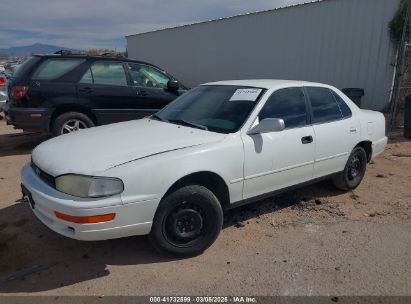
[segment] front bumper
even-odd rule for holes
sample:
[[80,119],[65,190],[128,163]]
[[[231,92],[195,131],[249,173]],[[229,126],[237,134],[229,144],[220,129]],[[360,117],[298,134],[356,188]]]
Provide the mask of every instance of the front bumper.
[[[32,200],[31,208],[38,219],[49,228],[58,233],[70,238],[87,241],[113,239],[135,235],[144,235],[150,232],[155,210],[158,204],[158,200],[152,200],[127,204],[123,204],[120,195],[105,198],[95,199],[83,199],[64,194],[54,189],[39,178],[30,165],[26,165],[22,170],[22,186],[30,193]],[[78,224],[70,222],[57,218],[54,213],[55,211],[69,215],[76,216],[90,216],[115,213],[115,217],[112,221],[108,222],[88,224]]]
[[15,107],[10,107],[7,103],[4,109],[6,115],[6,119],[8,123],[14,126],[18,129],[30,130],[49,131],[50,122],[52,113],[52,109],[25,108]]

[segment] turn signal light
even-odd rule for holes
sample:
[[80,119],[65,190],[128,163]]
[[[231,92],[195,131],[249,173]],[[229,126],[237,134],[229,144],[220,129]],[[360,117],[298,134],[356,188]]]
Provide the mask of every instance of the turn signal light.
[[6,78],[2,76],[0,76],[0,86],[5,86],[6,84]]
[[54,212],[57,218],[70,222],[81,224],[99,223],[111,221],[115,218],[115,213],[106,214],[102,215],[88,216],[75,216],[64,214],[56,211]]

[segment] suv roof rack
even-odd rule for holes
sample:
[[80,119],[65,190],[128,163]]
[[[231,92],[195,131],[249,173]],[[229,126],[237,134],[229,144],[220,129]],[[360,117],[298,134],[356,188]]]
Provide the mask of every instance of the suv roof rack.
[[91,57],[102,57],[121,58],[127,58],[123,55],[118,53],[116,54],[109,52],[104,53],[100,54],[92,55],[85,53],[76,53],[72,52],[74,51],[61,49],[55,52],[54,53],[54,54],[59,55],[75,55]]
[[97,55],[98,58],[98,56],[105,57],[121,58],[125,58],[124,56],[118,53],[117,54],[106,52],[108,53],[104,53],[100,55]]
[[67,55],[72,55],[73,53],[73,52],[69,50],[65,50],[61,49],[61,50],[54,52],[54,54]]

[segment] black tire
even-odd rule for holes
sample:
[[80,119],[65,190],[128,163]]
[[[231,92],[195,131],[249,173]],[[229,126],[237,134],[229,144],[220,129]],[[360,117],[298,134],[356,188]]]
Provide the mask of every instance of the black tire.
[[160,203],[155,215],[151,231],[149,237],[153,247],[162,253],[180,257],[194,256],[200,254],[209,247],[210,247],[217,238],[221,230],[223,222],[223,212],[220,203],[214,194],[204,186],[192,185],[183,187],[166,196]]
[[333,182],[336,187],[341,190],[346,191],[355,189],[359,186],[365,174],[367,162],[367,155],[365,150],[361,146],[357,146],[351,153],[343,172],[340,173],[333,178]]
[[[89,128],[95,125],[92,119],[85,114],[78,112],[67,112],[59,115],[54,121],[52,128],[52,135],[57,136],[77,131],[77,130]],[[79,123],[79,127],[77,128],[73,124],[73,130],[69,131],[65,126],[69,127],[73,123],[77,122]]]

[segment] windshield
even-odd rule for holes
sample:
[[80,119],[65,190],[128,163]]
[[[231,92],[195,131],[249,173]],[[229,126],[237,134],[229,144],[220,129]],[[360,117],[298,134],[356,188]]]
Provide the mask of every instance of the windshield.
[[154,115],[154,118],[172,123],[175,123],[221,133],[233,133],[239,130],[265,91],[264,89],[260,88],[237,86],[211,85],[209,86],[199,86],[182,95],[158,113]]

